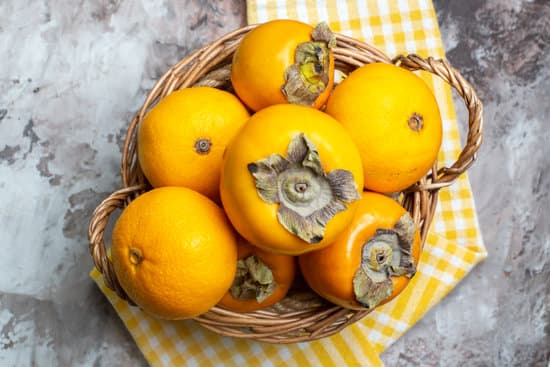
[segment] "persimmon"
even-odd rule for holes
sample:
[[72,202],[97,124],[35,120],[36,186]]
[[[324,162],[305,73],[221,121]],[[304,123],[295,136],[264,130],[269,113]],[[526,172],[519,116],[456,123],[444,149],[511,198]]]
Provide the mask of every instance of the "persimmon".
[[343,124],[352,136],[360,151],[363,163],[364,175],[364,187],[369,190],[385,193],[399,192],[414,184],[426,174],[436,160],[442,141],[442,123],[438,104],[434,95],[428,86],[421,78],[410,71],[394,65],[381,63],[371,63],[363,66],[355,70],[336,86],[327,103],[326,112]]
[[240,237],[237,247],[238,253],[237,272],[231,288],[224,296],[219,303],[219,305],[230,310],[238,312],[250,312],[268,307],[276,303],[285,297],[291,285],[295,275],[296,269],[296,260],[294,256],[277,254],[264,251],[252,245]]
[[360,197],[360,190],[363,181],[361,161],[357,148],[349,135],[339,123],[327,114],[313,108],[289,104],[269,106],[253,115],[227,147],[223,160],[220,184],[220,195],[225,211],[236,230],[251,243],[267,251],[295,255],[321,248],[333,242],[352,220],[356,202]]
[[301,104],[318,108],[324,105],[332,88],[334,77],[334,57],[331,49],[336,41],[325,22],[316,27],[294,20],[273,20],[260,25],[244,36],[233,56],[231,71],[231,81],[237,95],[252,110],[257,111],[270,105],[285,103]]
[[412,218],[408,212],[394,200],[380,193],[364,192],[360,201],[353,221],[345,232],[340,235],[333,244],[320,250],[299,256],[300,269],[308,285],[322,297],[342,307],[352,309],[371,309],[390,301],[404,289],[415,272],[421,249],[420,236]]

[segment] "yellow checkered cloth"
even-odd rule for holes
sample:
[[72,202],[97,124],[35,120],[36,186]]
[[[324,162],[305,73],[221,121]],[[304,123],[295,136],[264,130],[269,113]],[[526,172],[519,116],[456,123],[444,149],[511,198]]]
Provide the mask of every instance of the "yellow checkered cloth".
[[[90,274],[113,305],[151,366],[292,366],[382,366],[378,355],[414,325],[427,311],[441,300],[479,262],[487,256],[479,231],[473,199],[467,175],[463,175],[451,187],[441,190],[436,214],[421,257],[417,273],[403,293],[393,301],[379,308],[360,321],[334,336],[317,341],[287,345],[275,345],[220,336],[204,329],[193,321],[170,322],[158,320],[127,304],[106,287],[96,269]],[[401,53],[416,53],[422,56],[444,57],[444,53],[434,9],[430,0],[372,1],[351,0],[343,1],[247,0],[248,22],[252,24],[278,18],[291,18],[314,24],[326,20],[333,31],[367,41],[384,51],[391,57]],[[433,88],[440,104],[444,127],[444,137],[440,160],[446,164],[452,163],[461,151],[459,136],[450,88],[435,76],[421,75]]]

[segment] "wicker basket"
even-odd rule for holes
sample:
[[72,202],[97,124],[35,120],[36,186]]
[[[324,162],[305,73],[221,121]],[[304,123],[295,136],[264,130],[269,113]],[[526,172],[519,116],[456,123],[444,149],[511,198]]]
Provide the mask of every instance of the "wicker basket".
[[[95,266],[103,275],[106,285],[122,298],[133,304],[119,284],[108,256],[104,240],[104,231],[112,212],[127,205],[130,201],[151,188],[139,168],[136,152],[136,134],[138,125],[148,110],[162,98],[175,90],[195,85],[204,85],[231,90],[230,75],[231,58],[240,41],[254,26],[247,26],[230,33],[186,57],[164,74],[149,93],[143,105],[130,123],[123,150],[122,163],[122,179],[123,189],[114,192],[97,207],[92,216],[89,228],[89,245]],[[449,185],[473,163],[481,143],[482,121],[482,105],[470,84],[452,67],[445,61],[431,58],[425,59],[415,55],[399,56],[392,60],[374,47],[349,37],[336,34],[337,44],[334,50],[336,68],[346,74],[365,64],[375,62],[394,63],[411,70],[423,70],[437,75],[454,88],[463,99],[469,113],[467,141],[456,162],[450,167],[438,167],[437,161],[427,176],[403,193],[401,202],[412,215],[421,233],[422,243],[424,243],[436,206],[438,190]],[[297,280],[296,285],[283,301],[268,309],[247,313],[238,313],[215,307],[194,319],[202,326],[222,335],[276,343],[286,343],[315,340],[334,334],[368,314],[369,310],[355,311],[342,308],[322,300],[304,285],[303,281]]]

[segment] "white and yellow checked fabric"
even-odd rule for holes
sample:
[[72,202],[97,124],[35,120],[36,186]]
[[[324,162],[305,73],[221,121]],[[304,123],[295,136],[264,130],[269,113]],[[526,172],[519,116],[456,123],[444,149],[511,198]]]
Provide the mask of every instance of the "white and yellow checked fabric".
[[[418,268],[418,272],[404,292],[393,301],[381,307],[359,322],[332,337],[313,342],[288,345],[274,345],[219,336],[204,329],[192,321],[172,322],[156,320],[135,308],[130,307],[105,286],[99,273],[95,269],[91,275],[114,306],[146,358],[152,366],[265,366],[382,366],[378,355],[417,322],[430,308],[436,304],[480,261],[487,256],[479,233],[475,209],[467,175],[463,175],[456,183],[440,192],[438,208]],[[248,20],[251,24],[278,18],[291,18],[314,24],[320,21],[327,21],[333,31],[364,40],[383,50],[391,57],[401,53],[416,53],[422,56],[444,57],[444,52],[434,11],[431,0],[370,1],[352,0],[285,1],[247,0]],[[445,133],[440,159],[448,164],[455,160],[461,149],[452,98],[449,87],[435,76],[422,74],[424,78],[433,88],[440,104]]]

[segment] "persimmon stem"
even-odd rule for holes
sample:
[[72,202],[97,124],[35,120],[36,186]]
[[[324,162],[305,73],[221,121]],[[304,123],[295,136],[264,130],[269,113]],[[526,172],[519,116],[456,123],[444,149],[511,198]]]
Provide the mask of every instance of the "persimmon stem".
[[342,169],[336,169],[329,172],[324,171],[317,149],[311,140],[302,133],[294,137],[289,144],[286,158],[278,154],[272,154],[264,159],[248,164],[248,170],[255,179],[258,195],[266,202],[279,204],[277,215],[279,223],[288,231],[309,243],[317,243],[323,240],[326,224],[338,213],[347,209],[347,204],[360,198],[352,173]]
[[412,254],[416,226],[410,214],[406,213],[401,216],[392,229],[383,228],[377,229],[375,235],[363,245],[361,256],[361,264],[354,275],[353,284],[355,297],[363,306],[371,309],[375,307],[392,294],[393,288],[392,276],[405,275],[411,277],[416,271]]
[[330,30],[326,23],[320,23],[313,31],[311,35],[312,41],[300,43],[295,50],[295,63],[289,66],[285,71],[285,83],[282,87],[281,90],[289,103],[312,106],[320,95],[324,92],[328,85],[331,77],[329,74],[331,49],[335,44],[335,37]]
[[256,299],[257,303],[261,303],[266,299],[272,295],[275,290],[276,285],[272,271],[264,262],[254,255],[248,257],[243,259],[239,259],[237,263],[237,272],[230,290],[231,295],[235,298],[241,300]]

